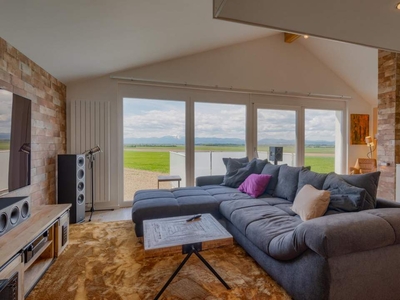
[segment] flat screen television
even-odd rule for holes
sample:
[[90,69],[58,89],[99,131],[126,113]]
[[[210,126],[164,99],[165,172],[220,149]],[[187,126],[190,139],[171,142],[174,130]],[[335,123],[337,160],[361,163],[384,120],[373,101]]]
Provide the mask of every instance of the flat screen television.
[[0,195],[19,189],[26,186],[30,185],[31,181],[31,104],[30,100],[0,88]]

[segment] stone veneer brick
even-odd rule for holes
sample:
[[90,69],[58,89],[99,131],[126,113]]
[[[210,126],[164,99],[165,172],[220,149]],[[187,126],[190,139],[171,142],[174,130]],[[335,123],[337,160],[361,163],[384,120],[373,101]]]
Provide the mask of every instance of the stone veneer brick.
[[378,55],[378,117],[377,132],[378,144],[377,153],[379,162],[389,162],[390,166],[380,167],[381,174],[378,192],[378,197],[384,198],[390,200],[395,200],[396,188],[396,174],[395,165],[400,163],[400,54],[379,50]]
[[18,195],[30,195],[33,205],[55,204],[56,198],[56,155],[66,153],[66,86],[43,69],[3,39],[0,37],[0,88],[7,90],[24,97],[29,98],[32,102],[32,133],[31,179],[31,186],[10,193],[9,196]]

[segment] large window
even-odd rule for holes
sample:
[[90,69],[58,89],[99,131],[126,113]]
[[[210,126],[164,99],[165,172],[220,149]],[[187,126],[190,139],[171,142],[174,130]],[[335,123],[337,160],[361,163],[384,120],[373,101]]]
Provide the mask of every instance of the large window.
[[287,164],[291,166],[296,166],[296,146],[297,142],[296,137],[296,111],[291,110],[273,109],[257,108],[257,143],[258,157],[262,159],[269,159],[269,154],[273,147],[283,147],[282,159],[277,159],[276,164]]
[[223,157],[242,157],[246,156],[246,149],[245,145],[246,133],[246,105],[224,104],[208,103],[196,102],[194,107],[195,113],[195,177],[207,175],[219,175],[227,172],[222,160]]
[[313,171],[324,173],[327,173],[335,171],[335,160],[337,160],[335,153],[336,145],[340,139],[338,139],[338,134],[340,137],[340,126],[341,112],[339,111],[315,109],[305,109],[305,157],[304,159],[305,165],[310,166]]
[[[124,134],[123,138],[124,146],[124,201],[131,201],[135,191],[142,189],[154,189],[158,187],[157,176],[173,174],[182,176],[183,181],[180,185],[185,187],[185,102],[181,101],[171,101],[142,99],[124,98],[123,103],[123,122]],[[160,188],[170,188],[176,186],[177,182],[160,182]]]
[[[119,163],[119,171],[123,165],[124,200],[132,201],[134,192],[139,189],[157,188],[157,175],[180,175],[182,179],[181,186],[194,186],[196,177],[207,175],[223,175],[226,171],[222,157],[258,157],[262,159],[269,158],[272,147],[283,147],[282,160],[275,163],[296,166],[311,166],[311,170],[319,172],[346,172],[346,133],[347,123],[344,117],[347,105],[345,101],[327,101],[251,94],[220,92],[133,85],[121,85],[119,92],[122,96],[123,110],[123,161]],[[172,188],[177,186],[176,182],[161,183],[160,188]]]

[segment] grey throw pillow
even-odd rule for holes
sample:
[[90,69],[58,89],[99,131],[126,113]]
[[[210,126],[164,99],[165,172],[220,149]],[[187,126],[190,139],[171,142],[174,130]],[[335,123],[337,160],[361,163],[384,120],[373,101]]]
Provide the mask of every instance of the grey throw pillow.
[[374,209],[376,206],[376,199],[379,180],[381,172],[376,172],[362,174],[350,175],[340,175],[346,182],[354,186],[365,189],[366,193],[364,205],[362,209],[364,210],[369,209]]
[[261,173],[261,174],[265,174],[270,175],[272,176],[266,190],[266,193],[270,195],[273,195],[277,184],[278,180],[279,171],[282,165],[274,165],[268,162],[264,167]]
[[224,164],[227,168],[228,161],[229,159],[243,164],[248,163],[249,163],[249,161],[248,157],[243,157],[245,158],[222,158]]
[[305,167],[300,171],[299,176],[298,186],[296,194],[302,189],[304,185],[308,184],[319,190],[323,190],[323,185],[328,174],[317,173],[312,171],[311,171]]
[[239,162],[235,160],[229,158],[227,164],[227,172],[221,185],[236,188],[238,188],[243,181],[251,174],[253,173],[256,165],[256,161],[253,161],[249,163],[245,164]]
[[263,160],[255,158],[251,161],[256,161],[256,164],[254,172],[256,174],[261,174],[262,171],[265,166],[268,162],[268,160],[267,159]]
[[365,189],[354,186],[349,184],[345,180],[335,173],[329,173],[323,185],[323,189],[331,192],[330,202],[329,205],[328,210],[333,210],[341,212],[353,212],[362,210],[364,206],[365,199],[366,193]]
[[303,167],[294,167],[286,165],[282,165],[279,171],[278,180],[275,190],[274,195],[281,198],[286,199],[293,202],[295,198],[298,186],[299,174]]

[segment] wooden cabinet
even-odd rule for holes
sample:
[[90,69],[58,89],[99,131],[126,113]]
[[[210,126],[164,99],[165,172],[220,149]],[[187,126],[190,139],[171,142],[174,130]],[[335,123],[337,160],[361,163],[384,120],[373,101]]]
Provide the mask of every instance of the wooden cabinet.
[[68,244],[69,224],[69,214],[70,204],[62,204],[60,205],[47,205],[38,207],[32,210],[32,214],[30,218],[0,238],[0,279],[7,279],[18,271],[18,299],[24,299],[34,287],[49,267],[55,258],[58,257]]

